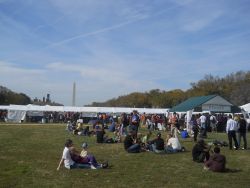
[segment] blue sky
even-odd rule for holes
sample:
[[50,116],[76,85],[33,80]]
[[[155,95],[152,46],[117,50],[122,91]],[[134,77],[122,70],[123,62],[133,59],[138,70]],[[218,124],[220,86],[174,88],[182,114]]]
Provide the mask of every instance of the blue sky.
[[100,102],[136,91],[143,92],[153,89],[169,90],[176,89],[189,89],[191,82],[196,82],[208,74],[221,77],[240,70],[246,71],[250,69],[250,0],[129,0],[11,0],[0,0],[0,84],[16,92],[22,92],[33,98],[41,98],[50,92],[52,100],[67,105],[71,105],[73,82],[76,82],[76,106],[90,104],[95,101]]

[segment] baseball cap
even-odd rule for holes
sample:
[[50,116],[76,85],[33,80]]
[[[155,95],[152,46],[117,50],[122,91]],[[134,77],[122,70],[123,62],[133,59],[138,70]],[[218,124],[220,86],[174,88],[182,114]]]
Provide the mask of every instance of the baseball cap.
[[88,145],[85,141],[82,145],[82,148],[87,148],[88,146]]

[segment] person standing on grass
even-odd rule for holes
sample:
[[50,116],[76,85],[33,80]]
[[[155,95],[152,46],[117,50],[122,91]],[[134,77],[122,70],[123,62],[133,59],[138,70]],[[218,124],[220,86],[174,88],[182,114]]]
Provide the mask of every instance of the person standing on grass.
[[135,134],[137,138],[137,135],[140,123],[140,118],[137,111],[135,110],[134,109],[131,117],[132,130],[135,131]]
[[199,128],[195,114],[194,116],[193,114],[191,120],[192,124],[193,138],[194,142],[197,142],[197,137],[199,132]]
[[175,135],[175,131],[177,131],[176,128],[177,130],[178,121],[178,117],[176,113],[175,111],[169,120],[171,128],[170,129],[170,134]]
[[104,136],[106,133],[104,130],[104,128],[101,128],[97,130],[96,133],[96,142],[99,143],[105,143],[107,138]]
[[247,141],[246,137],[247,127],[247,123],[243,116],[244,115],[240,115],[239,123],[238,136],[238,143],[240,148],[241,138],[241,137],[243,138],[244,146],[242,149],[245,150],[247,149]]
[[232,147],[232,139],[234,140],[234,144],[235,144],[234,148],[237,150],[239,146],[236,138],[236,132],[238,129],[238,125],[236,121],[232,119],[232,115],[230,114],[228,117],[226,128],[226,131],[228,135],[229,144],[229,148],[231,151]]
[[129,124],[129,120],[126,113],[122,113],[121,116],[121,128],[122,134],[120,135],[125,135],[126,136],[128,132],[128,129],[127,131]]
[[200,138],[206,138],[207,137],[206,134],[206,117],[204,113],[200,116],[199,120],[200,118]]
[[212,130],[212,131],[217,132],[217,124],[218,122],[214,114],[213,113],[210,117],[210,126]]

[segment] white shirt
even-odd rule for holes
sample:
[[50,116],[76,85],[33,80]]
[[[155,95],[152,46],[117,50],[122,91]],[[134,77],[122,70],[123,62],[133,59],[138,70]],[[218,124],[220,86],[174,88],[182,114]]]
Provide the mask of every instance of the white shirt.
[[202,115],[203,116],[199,116],[201,117],[199,118],[201,123],[205,123],[206,121],[206,116]]
[[172,146],[172,148],[177,150],[181,150],[181,145],[178,139],[178,138],[171,137],[168,141],[167,145],[170,146]]
[[210,121],[214,121],[213,120],[217,121],[216,117],[212,115],[211,117],[210,115]]
[[70,166],[74,164],[74,162],[71,157],[70,154],[69,148],[65,147],[63,151],[63,153],[62,157],[64,160],[64,164],[65,168],[70,169]]
[[228,118],[226,129],[227,134],[228,132],[229,131],[237,131],[238,129],[238,125],[236,121],[230,118],[229,120]]

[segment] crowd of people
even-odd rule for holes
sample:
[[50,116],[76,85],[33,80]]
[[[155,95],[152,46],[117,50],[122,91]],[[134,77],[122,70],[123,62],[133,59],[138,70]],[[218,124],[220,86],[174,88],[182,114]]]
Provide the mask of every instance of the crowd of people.
[[[162,116],[154,114],[149,115],[144,113],[139,115],[137,111],[134,111],[130,114],[122,113],[116,122],[113,118],[103,119],[103,115],[100,115],[97,121],[92,122],[92,126],[85,126],[80,122],[76,123],[68,121],[66,128],[66,130],[76,135],[83,136],[96,136],[96,143],[118,143],[123,142],[125,151],[129,153],[150,152],[158,154],[169,154],[183,152],[187,150],[181,143],[178,137],[186,138],[190,137],[193,142],[192,155],[193,161],[205,164],[204,165],[204,169],[216,172],[222,172],[226,171],[226,157],[220,153],[220,147],[224,146],[228,146],[230,150],[234,149],[236,150],[240,149],[241,138],[243,138],[243,146],[241,149],[247,149],[247,141],[246,137],[247,129],[247,123],[243,116],[239,115],[232,118],[232,115],[228,115],[225,127],[225,131],[228,136],[229,145],[225,141],[221,142],[218,141],[208,144],[204,141],[208,136],[207,131],[217,131],[219,120],[217,120],[223,116],[212,114],[199,114],[193,115],[189,123],[191,124],[191,131],[186,131],[187,122],[184,116],[184,121],[180,121],[181,118],[174,112],[171,116],[163,118]],[[65,146],[62,157],[58,166],[58,171],[63,161],[67,169],[78,168],[93,168],[91,169],[105,168],[109,165],[106,164],[100,164],[96,161],[95,157],[87,152],[88,143],[84,143],[82,146],[82,152],[77,152],[69,140],[65,144]],[[144,130],[148,129],[146,134],[143,135],[140,130],[144,125]],[[159,129],[158,123],[165,128]],[[110,138],[110,134],[106,134],[107,131],[113,133]],[[211,129],[208,129],[208,122]],[[211,149],[213,144],[215,149]],[[167,134],[166,138],[163,137]]]

